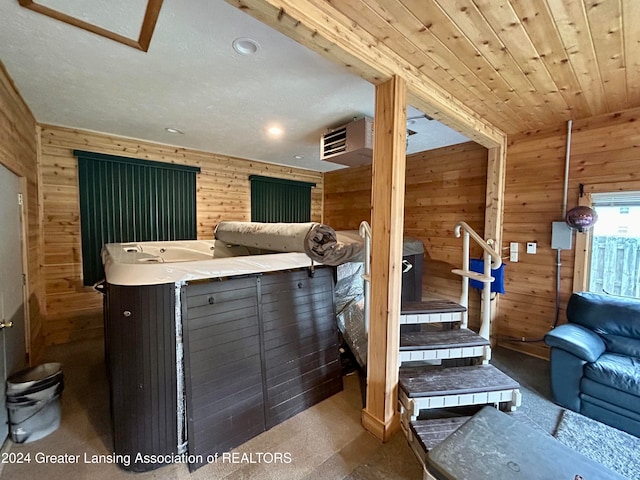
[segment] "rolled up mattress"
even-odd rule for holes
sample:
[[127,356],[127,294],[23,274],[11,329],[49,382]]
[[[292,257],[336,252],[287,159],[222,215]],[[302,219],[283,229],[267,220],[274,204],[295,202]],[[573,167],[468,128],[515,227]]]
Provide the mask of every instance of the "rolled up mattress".
[[215,238],[228,244],[240,245],[278,252],[304,252],[313,260],[328,265],[337,265],[351,261],[355,261],[359,255],[361,259],[362,246],[361,242],[345,243],[338,241],[336,232],[330,226],[314,222],[304,223],[269,223],[247,222],[232,222],[222,221],[216,227],[214,233]]

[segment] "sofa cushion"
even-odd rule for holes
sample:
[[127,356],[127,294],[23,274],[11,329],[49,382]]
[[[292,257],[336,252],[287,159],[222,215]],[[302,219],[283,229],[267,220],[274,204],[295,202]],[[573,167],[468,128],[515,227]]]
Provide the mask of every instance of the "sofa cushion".
[[640,300],[631,298],[587,292],[573,293],[567,306],[567,318],[569,322],[581,325],[602,336],[606,344],[608,350],[623,354],[636,350],[638,346],[631,346],[619,343],[616,338],[608,338],[610,335],[640,340]]
[[583,401],[589,398],[592,403],[597,403],[596,398],[603,403],[603,407],[606,403],[606,408],[613,410],[616,408],[620,409],[620,412],[627,412],[626,415],[633,418],[640,422],[640,398],[632,394],[626,393],[612,387],[595,382],[587,378],[583,378],[580,383],[581,392],[580,397]]
[[640,358],[640,339],[639,339],[617,335],[608,334],[601,337],[603,339],[606,346],[606,350],[613,353]]
[[592,402],[590,398],[584,398],[580,413],[625,432],[640,437],[640,422],[633,416],[629,417],[629,412],[608,408],[600,402]]
[[599,357],[597,362],[586,364],[584,368],[584,376],[598,383],[609,386],[636,396],[640,396],[640,358],[632,357],[610,353],[605,353]]

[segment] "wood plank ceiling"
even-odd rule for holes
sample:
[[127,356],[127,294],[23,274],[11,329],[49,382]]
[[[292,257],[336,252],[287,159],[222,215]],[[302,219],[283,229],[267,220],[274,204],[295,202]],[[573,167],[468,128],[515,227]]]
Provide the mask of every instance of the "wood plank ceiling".
[[347,19],[372,37],[372,47],[383,44],[468,107],[509,135],[557,125],[569,119],[578,119],[640,106],[640,27],[640,0],[319,0],[324,9],[336,9],[334,20]]

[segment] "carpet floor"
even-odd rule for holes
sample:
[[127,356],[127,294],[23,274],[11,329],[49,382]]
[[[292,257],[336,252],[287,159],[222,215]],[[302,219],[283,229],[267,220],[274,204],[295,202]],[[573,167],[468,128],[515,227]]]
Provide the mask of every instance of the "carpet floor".
[[[389,443],[383,444],[361,427],[361,396],[357,375],[344,376],[344,390],[243,444],[233,451],[241,455],[264,453],[288,453],[291,459],[290,463],[251,463],[240,456],[240,461],[222,461],[204,466],[191,474],[184,463],[171,464],[146,473],[130,473],[111,463],[90,463],[94,455],[112,456],[112,447],[109,405],[109,392],[104,361],[103,341],[95,340],[48,348],[46,361],[57,361],[63,363],[65,389],[62,395],[62,421],[60,427],[50,435],[34,442],[18,445],[8,441],[5,446],[6,457],[17,459],[16,455],[30,455],[30,463],[0,462],[0,480],[121,480],[173,479],[178,480],[333,480],[378,480],[415,480],[421,478],[421,467],[401,432],[396,434]],[[79,462],[71,463],[71,458],[77,458]]]
[[[344,377],[344,391],[322,402],[236,448],[239,453],[281,452],[290,454],[290,463],[271,463],[223,462],[207,465],[190,474],[185,464],[172,464],[150,472],[134,474],[108,462],[91,463],[94,454],[107,459],[112,455],[108,392],[102,340],[93,340],[49,348],[46,360],[62,362],[66,385],[62,397],[62,421],[58,430],[38,441],[20,445],[7,441],[2,452],[9,461],[0,463],[0,480],[65,480],[69,479],[114,480],[122,479],[235,480],[252,479],[283,480],[418,480],[422,478],[421,466],[401,433],[396,434],[388,443],[382,444],[362,428],[360,421],[361,411],[361,397],[358,378],[354,375]],[[504,349],[494,349],[492,363],[521,383],[523,400],[517,416],[531,425],[549,434],[558,433],[558,439],[581,453],[594,448],[584,441],[582,432],[590,423],[573,419],[575,414],[562,414],[564,410],[550,402],[548,365],[545,361]],[[637,456],[638,446],[616,436],[612,441],[599,441],[612,435],[606,426],[597,423],[593,439],[598,438],[598,449],[607,453],[598,461],[615,469]],[[30,463],[17,463],[17,455],[30,454]],[[617,470],[631,479],[640,479],[636,472]],[[617,459],[616,465],[607,465],[604,460],[606,456]],[[69,457],[79,458],[77,463],[68,462]]]
[[560,421],[554,435],[557,440],[583,455],[605,466],[629,479],[640,480],[640,439],[636,437],[608,426],[572,411],[566,409],[562,414]]

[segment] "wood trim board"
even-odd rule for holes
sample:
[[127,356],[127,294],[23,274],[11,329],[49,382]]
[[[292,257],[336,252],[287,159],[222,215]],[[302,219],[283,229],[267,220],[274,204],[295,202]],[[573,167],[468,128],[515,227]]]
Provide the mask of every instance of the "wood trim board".
[[32,0],[19,0],[20,5],[33,11],[101,36],[142,51],[147,52],[150,45],[151,40],[163,2],[163,0],[148,0],[138,39],[129,38],[107,29],[74,17],[65,13],[35,2]]

